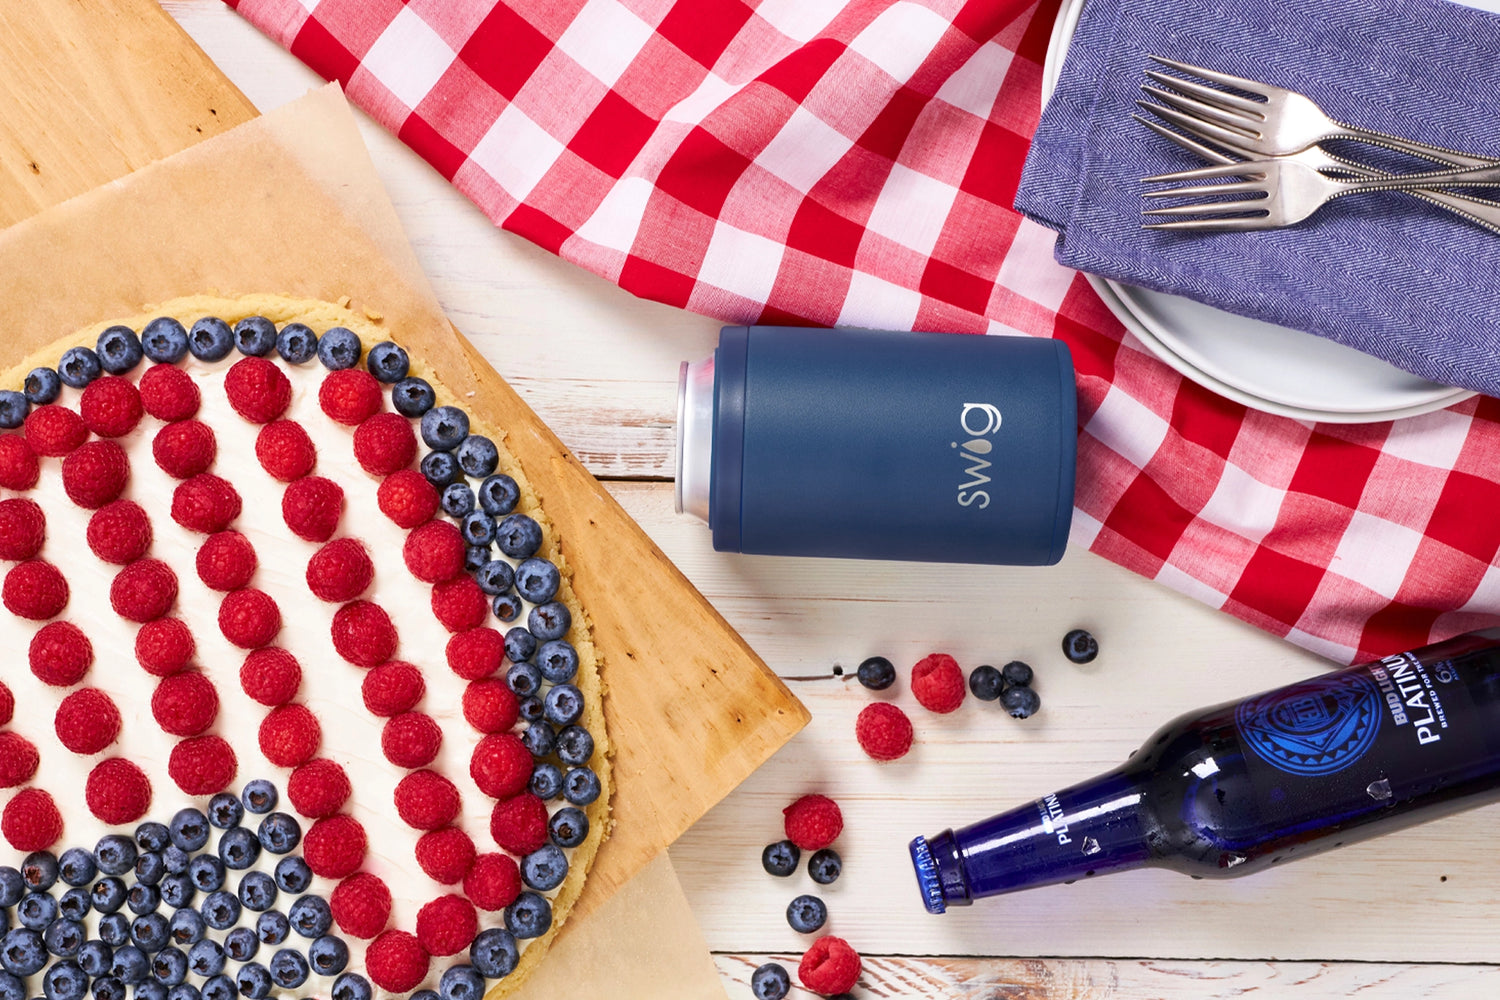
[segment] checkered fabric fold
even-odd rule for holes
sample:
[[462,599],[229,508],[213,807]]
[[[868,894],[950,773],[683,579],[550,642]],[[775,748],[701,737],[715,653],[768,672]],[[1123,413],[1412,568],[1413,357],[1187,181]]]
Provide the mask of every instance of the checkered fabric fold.
[[1082,278],[1052,261],[1053,234],[1010,208],[1040,108],[1041,65],[1058,0],[761,0],[237,0],[225,0],[403,139],[500,225],[641,295],[737,323],[789,323],[1059,336],[1072,348],[1080,384],[1080,443],[1074,543],[1340,662],[1369,658],[1500,621],[1500,400],[1480,396],[1428,416],[1370,425],[1313,425],[1248,410],[1187,381],[1152,356],[1122,328]]

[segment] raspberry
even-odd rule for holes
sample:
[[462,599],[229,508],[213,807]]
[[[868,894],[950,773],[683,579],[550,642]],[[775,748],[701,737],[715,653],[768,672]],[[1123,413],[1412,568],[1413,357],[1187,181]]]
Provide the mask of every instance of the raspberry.
[[393,655],[397,647],[397,636],[395,628],[384,609],[368,601],[354,601],[344,605],[335,613],[331,627],[332,640],[339,655],[352,664],[369,667],[383,663]]
[[125,451],[116,442],[99,440],[82,444],[62,460],[62,473],[64,489],[70,499],[80,507],[95,510],[118,498],[129,480],[129,463]]
[[316,597],[328,602],[342,603],[353,599],[363,593],[373,580],[374,568],[364,544],[355,538],[345,537],[328,542],[310,558],[306,571],[306,583]]
[[210,534],[226,529],[241,513],[241,497],[227,480],[208,473],[201,473],[179,484],[174,491],[171,509],[172,519],[186,529],[205,534]]
[[887,702],[875,702],[865,707],[858,715],[855,727],[857,741],[868,756],[877,761],[892,761],[903,757],[911,748],[914,736],[912,723],[904,711],[894,704]]
[[936,713],[945,714],[954,711],[962,704],[966,691],[964,675],[954,658],[946,654],[936,653],[923,658],[912,669],[912,691],[918,702],[925,708]]
[[153,537],[152,527],[144,510],[135,502],[128,500],[117,500],[100,508],[91,516],[86,532],[86,540],[89,547],[102,561],[124,566],[142,557],[149,550]]
[[0,589],[0,603],[18,617],[39,621],[49,619],[61,612],[68,602],[69,590],[66,580],[55,566],[41,559],[32,559],[15,565],[6,574]]
[[305,429],[297,422],[290,420],[279,420],[268,424],[258,433],[255,449],[257,458],[266,472],[279,481],[289,483],[311,472],[316,462],[315,448]]
[[544,801],[527,792],[496,803],[492,812],[490,828],[497,845],[510,853],[521,856],[534,852],[546,843],[548,838],[548,814]]
[[416,922],[416,936],[422,948],[430,955],[447,956],[455,954],[469,946],[478,930],[477,916],[474,906],[464,897],[454,894],[448,894],[430,901],[420,909]]
[[296,695],[301,683],[301,668],[295,657],[284,649],[277,647],[265,647],[253,651],[245,658],[240,670],[240,683],[245,694],[257,703],[269,707],[284,705]]
[[204,584],[214,590],[225,592],[236,590],[248,585],[257,569],[258,561],[254,548],[246,537],[237,531],[225,530],[210,535],[200,547],[196,556],[197,573]]
[[333,890],[329,902],[333,917],[340,929],[351,936],[367,940],[373,938],[383,930],[389,919],[392,901],[390,892],[382,880],[372,874],[362,872],[348,877]]
[[0,681],[0,726],[8,725],[12,721],[15,704],[14,696],[9,687]]
[[210,795],[225,789],[234,779],[237,769],[236,757],[228,742],[217,736],[210,735],[180,741],[171,752],[168,765],[168,774],[182,791],[189,795]]
[[391,718],[384,724],[381,740],[382,750],[387,760],[400,767],[411,768],[425,767],[435,759],[442,740],[441,730],[431,717],[419,712],[408,712]]
[[379,383],[364,369],[350,368],[330,372],[325,377],[319,389],[319,403],[324,412],[332,419],[347,426],[355,426],[380,411],[383,400]]
[[117,738],[121,727],[121,716],[113,701],[103,692],[95,688],[84,688],[71,693],[62,700],[55,714],[54,726],[59,741],[74,754],[91,755],[102,750]]
[[164,677],[159,681],[151,699],[152,713],[158,724],[165,732],[178,736],[195,736],[205,731],[217,717],[219,706],[218,696],[210,680],[202,673],[193,670]]
[[224,389],[231,406],[241,417],[253,423],[265,424],[280,417],[291,403],[291,382],[277,364],[263,358],[250,356],[242,358],[231,366],[225,377]]
[[46,624],[34,635],[29,645],[29,665],[34,675],[48,685],[60,687],[70,687],[81,680],[93,662],[93,651],[90,641],[75,624],[60,621]]
[[825,996],[831,996],[850,991],[858,980],[862,965],[860,956],[843,939],[833,936],[826,936],[816,940],[803,956],[798,967],[798,978],[806,989]]
[[417,705],[425,693],[425,682],[419,670],[411,664],[401,661],[390,661],[373,668],[366,674],[362,687],[362,695],[366,708],[377,717],[388,718],[409,711]]
[[533,772],[533,760],[530,752],[520,738],[509,733],[487,735],[480,739],[471,756],[470,775],[483,793],[497,799],[507,799],[525,788]]
[[498,911],[510,905],[519,895],[522,890],[522,882],[517,863],[508,855],[500,853],[489,853],[477,856],[463,880],[464,893],[478,908],[489,911]]
[[430,603],[434,615],[451,633],[475,629],[485,621],[489,610],[488,600],[473,578],[467,574],[433,585]]
[[518,699],[505,683],[497,679],[474,681],[468,685],[463,696],[463,712],[466,719],[477,731],[488,734],[503,733],[511,729],[518,720]]
[[429,583],[435,583],[456,578],[464,569],[465,543],[457,528],[447,521],[430,521],[409,533],[403,549],[404,559],[409,570],[419,579]]
[[417,470],[403,469],[392,474],[382,481],[377,490],[377,500],[381,511],[401,528],[410,529],[427,522],[435,516],[439,503],[438,490]]
[[310,761],[321,745],[321,730],[317,718],[305,705],[289,704],[274,709],[266,715],[259,728],[259,745],[266,759],[273,764],[282,767],[296,767]]
[[143,625],[137,633],[135,643],[135,656],[147,673],[160,677],[172,675],[184,670],[195,654],[195,642],[189,629],[182,620],[174,618],[159,618]]
[[130,621],[142,623],[164,616],[172,607],[177,598],[178,586],[175,574],[167,564],[159,560],[146,558],[138,560],[123,567],[115,576],[111,584],[110,595],[111,606],[118,615]]
[[13,498],[0,501],[0,559],[24,561],[37,555],[45,539],[45,516],[40,506],[30,499]]
[[175,479],[186,480],[205,472],[212,467],[216,458],[216,438],[211,428],[198,420],[188,419],[167,424],[158,431],[152,441],[153,457],[158,467]]
[[475,862],[476,850],[472,840],[464,831],[455,827],[448,827],[427,833],[419,838],[415,850],[416,860],[425,874],[440,884],[453,885],[463,880]]
[[397,811],[402,820],[415,829],[427,831],[436,830],[449,824],[458,816],[461,805],[459,791],[453,783],[438,773],[428,770],[419,770],[406,775],[396,787],[394,798]]
[[290,530],[304,540],[321,543],[332,537],[341,516],[344,502],[343,490],[336,483],[322,477],[306,476],[291,483],[284,492],[282,502],[283,517]]
[[834,801],[822,795],[804,795],[784,809],[784,824],[786,837],[802,850],[815,851],[828,846],[838,837],[843,825],[841,811]]
[[228,593],[221,603],[218,615],[219,629],[230,642],[243,649],[255,649],[271,644],[281,627],[281,618],[278,606],[268,594],[253,588],[244,588]]
[[367,840],[364,828],[348,814],[337,814],[316,820],[308,830],[303,841],[303,856],[314,873],[327,878],[340,879],[355,872],[363,862],[367,849]]
[[16,794],[6,806],[0,818],[0,832],[16,851],[29,852],[49,849],[62,835],[62,818],[51,796],[41,789],[27,788]]
[[409,419],[393,412],[376,414],[361,422],[354,432],[353,441],[355,458],[363,469],[372,476],[385,477],[408,467],[416,457],[417,449],[416,437]]
[[11,788],[28,782],[34,777],[39,765],[39,752],[31,742],[21,735],[11,731],[0,732],[0,788]]
[[81,417],[75,412],[59,404],[47,404],[33,409],[26,418],[24,425],[25,440],[36,455],[56,457],[66,455],[82,444],[87,437],[88,430]]
[[106,438],[120,437],[130,432],[139,422],[143,413],[143,405],[140,393],[128,379],[115,375],[102,375],[83,389],[79,402],[79,410],[84,424],[98,436]]
[[95,766],[86,779],[85,797],[90,813],[109,825],[133,823],[146,813],[151,801],[151,789],[149,781],[143,771],[133,763],[123,758],[108,758]]
[[185,371],[170,363],[157,363],[146,369],[140,380],[139,389],[142,404],[147,413],[162,421],[173,421],[187,419],[197,413],[201,402],[201,394],[195,382]]
[[372,982],[381,989],[403,994],[412,990],[426,977],[429,963],[428,956],[416,937],[404,931],[392,929],[384,932],[371,943],[366,952],[366,969]]
[[31,489],[38,482],[40,469],[36,454],[23,435],[14,433],[0,435],[0,487],[22,491]]
[[343,767],[329,759],[318,757],[294,769],[287,782],[287,795],[293,806],[304,817],[315,819],[333,815],[345,804],[351,793],[351,784]]

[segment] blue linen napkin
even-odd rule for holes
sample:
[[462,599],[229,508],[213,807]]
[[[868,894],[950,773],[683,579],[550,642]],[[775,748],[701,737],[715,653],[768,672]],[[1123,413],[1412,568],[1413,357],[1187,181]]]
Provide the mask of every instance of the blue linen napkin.
[[[1391,191],[1337,199],[1294,228],[1248,233],[1176,233],[1143,230],[1141,177],[1205,164],[1132,119],[1151,53],[1287,87],[1311,96],[1336,120],[1500,159],[1500,16],[1442,0],[1088,0],[1027,159],[1016,203],[1017,210],[1060,233],[1055,257],[1070,267],[1127,283],[1192,298],[1231,312],[1310,332],[1372,354],[1424,378],[1500,397],[1500,237],[1417,199]],[[1342,143],[1340,151],[1376,163],[1376,147]],[[1403,170],[1433,167],[1402,160]]]

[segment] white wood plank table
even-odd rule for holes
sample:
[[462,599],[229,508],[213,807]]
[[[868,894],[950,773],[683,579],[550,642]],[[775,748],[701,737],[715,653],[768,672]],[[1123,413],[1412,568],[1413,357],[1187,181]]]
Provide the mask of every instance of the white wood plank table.
[[[1500,813],[1483,809],[1233,882],[1196,881],[1158,870],[998,898],[937,918],[922,912],[904,850],[909,837],[965,824],[1112,767],[1160,724],[1179,713],[1311,675],[1326,663],[1082,550],[1043,570],[737,556],[713,552],[706,527],[672,513],[673,433],[677,363],[711,353],[717,322],[637,298],[495,227],[413,153],[365,118],[364,134],[406,229],[447,313],[813,711],[813,724],[671,848],[674,862],[733,998],[747,998],[750,970],[772,955],[792,969],[806,943],[783,919],[790,898],[818,888],[803,873],[782,881],[760,871],[759,849],[781,835],[781,808],[806,790],[830,794],[844,807],[843,878],[821,891],[831,911],[829,930],[848,939],[866,958],[861,997],[1034,998],[1215,997],[1485,997],[1500,991],[1500,853],[1489,834]],[[278,107],[321,81],[217,0],[162,0],[166,8],[261,110]],[[949,651],[966,667],[1021,658],[1035,666],[1043,710],[1024,722],[971,698],[951,717],[926,714],[911,698],[904,670],[930,651]],[[853,718],[872,696],[836,671],[878,652],[904,669],[895,697],[914,717],[919,744],[903,762],[879,766],[865,758],[853,739]],[[1081,668],[1064,661],[1058,641],[1074,625],[1091,629],[1103,647],[1097,662]]]

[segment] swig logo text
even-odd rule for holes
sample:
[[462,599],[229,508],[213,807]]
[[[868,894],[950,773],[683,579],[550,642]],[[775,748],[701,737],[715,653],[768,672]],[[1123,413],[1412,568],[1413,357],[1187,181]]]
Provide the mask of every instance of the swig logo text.
[[964,479],[957,485],[956,502],[963,507],[987,508],[991,498],[987,490],[983,489],[992,479],[986,472],[992,465],[987,457],[993,451],[993,442],[988,439],[1000,429],[1002,422],[1001,411],[991,403],[963,403],[959,421],[960,426],[968,440],[951,442],[950,447],[956,449],[963,467]]

